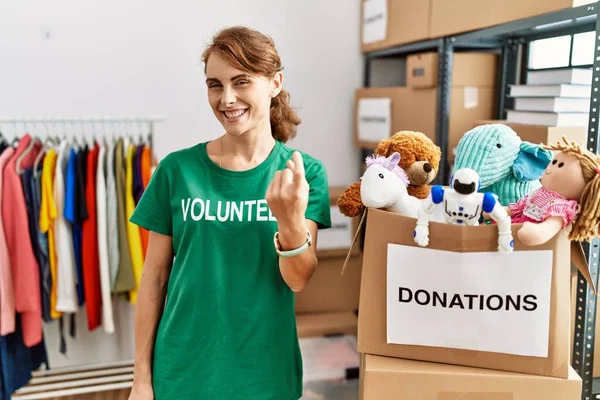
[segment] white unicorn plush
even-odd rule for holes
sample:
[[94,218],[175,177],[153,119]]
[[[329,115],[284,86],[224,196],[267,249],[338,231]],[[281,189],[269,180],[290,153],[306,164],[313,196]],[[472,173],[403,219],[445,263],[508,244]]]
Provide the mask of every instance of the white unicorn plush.
[[399,166],[400,156],[399,152],[395,152],[388,157],[376,155],[370,156],[366,158],[366,164],[367,168],[361,179],[360,187],[361,199],[365,207],[369,208],[386,209],[391,212],[397,213],[408,217],[417,218],[419,209],[421,206],[421,200],[408,194],[407,189],[409,183],[409,179],[406,171]]

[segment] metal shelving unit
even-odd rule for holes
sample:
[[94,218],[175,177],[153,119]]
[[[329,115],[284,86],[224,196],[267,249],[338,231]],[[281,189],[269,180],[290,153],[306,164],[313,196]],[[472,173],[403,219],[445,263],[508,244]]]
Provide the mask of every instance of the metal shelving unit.
[[[592,89],[590,104],[590,117],[588,131],[588,149],[599,155],[598,141],[600,137],[598,130],[600,114],[599,110],[600,104],[600,20],[597,16],[600,9],[600,2],[563,10],[458,35],[422,41],[371,52],[364,54],[364,87],[370,87],[371,63],[374,59],[393,57],[402,57],[415,53],[427,51],[438,51],[438,67],[436,140],[444,155],[449,153],[448,134],[451,80],[454,52],[462,50],[497,49],[501,52],[498,88],[499,97],[498,102],[497,119],[505,119],[505,109],[512,107],[512,99],[507,96],[509,85],[523,81],[527,71],[529,43],[535,40],[587,32],[595,32]],[[597,300],[582,275],[578,272],[577,293],[576,322],[571,364],[583,380],[582,400],[600,399],[600,378],[594,383],[593,374],[594,344]],[[598,288],[598,263],[600,242],[597,238],[589,244],[584,243],[584,248],[594,285]],[[446,183],[450,175],[450,167],[444,156],[435,183]],[[373,150],[363,149],[361,161]]]

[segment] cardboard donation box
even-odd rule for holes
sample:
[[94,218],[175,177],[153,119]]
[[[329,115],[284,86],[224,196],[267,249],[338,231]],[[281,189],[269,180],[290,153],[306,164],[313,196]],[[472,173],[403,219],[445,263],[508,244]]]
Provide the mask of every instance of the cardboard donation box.
[[360,396],[361,400],[530,400],[534,399],[555,400],[575,400],[581,398],[582,380],[570,366],[567,379],[545,377],[501,371],[494,371],[469,367],[457,366],[399,359],[370,355],[362,355],[361,359]]
[[[571,245],[565,230],[543,245],[528,248],[518,240],[517,232],[522,224],[512,224],[515,251],[509,254],[498,252],[498,230],[497,225],[461,226],[430,222],[428,247],[420,247],[413,240],[416,219],[385,211],[369,208],[367,215],[359,310],[358,351],[361,353],[562,378],[569,378],[571,340],[570,333],[570,291]],[[573,251],[573,263],[587,271],[579,253]]]

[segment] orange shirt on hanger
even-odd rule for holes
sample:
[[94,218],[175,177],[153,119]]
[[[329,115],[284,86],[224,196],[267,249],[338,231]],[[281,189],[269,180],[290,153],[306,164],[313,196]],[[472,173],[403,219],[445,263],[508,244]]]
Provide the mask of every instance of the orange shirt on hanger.
[[[144,189],[146,188],[149,182],[151,174],[150,168],[151,162],[150,148],[148,146],[144,146],[141,156],[141,173],[142,181]],[[144,260],[145,258],[148,246],[149,236],[149,232],[145,229],[140,227],[140,230]]]

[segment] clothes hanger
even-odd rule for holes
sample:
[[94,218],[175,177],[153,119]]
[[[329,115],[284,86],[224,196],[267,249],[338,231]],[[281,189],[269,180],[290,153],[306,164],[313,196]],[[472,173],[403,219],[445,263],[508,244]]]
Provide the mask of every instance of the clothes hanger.
[[39,153],[34,161],[33,170],[34,176],[39,176],[38,170],[38,166],[41,161],[47,153],[50,148],[57,146],[57,142],[51,137],[48,127],[48,123],[45,123],[46,139],[43,143],[41,149]]
[[17,125],[17,120],[15,117],[13,120],[13,134],[14,136],[10,144],[11,147],[16,148],[17,145],[20,140],[20,138],[18,134],[16,133],[18,132]]
[[22,175],[24,171],[21,167],[21,163],[24,158],[32,151],[35,145],[39,143],[41,144],[42,143],[38,137],[34,136],[33,135],[30,142],[27,147],[18,157],[16,161],[16,170],[17,174]]
[[37,156],[34,162],[33,169],[34,176],[37,177],[39,176],[38,168],[39,164],[44,157],[48,150],[53,147],[57,145],[56,144],[52,138],[48,137],[44,142],[42,148]]

